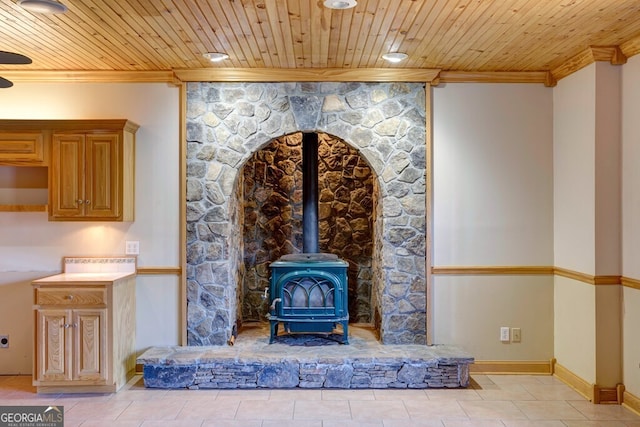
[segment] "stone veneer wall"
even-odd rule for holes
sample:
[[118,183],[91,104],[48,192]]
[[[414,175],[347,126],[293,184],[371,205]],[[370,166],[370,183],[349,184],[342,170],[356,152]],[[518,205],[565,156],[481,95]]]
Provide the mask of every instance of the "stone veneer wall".
[[[269,287],[269,264],[286,254],[301,253],[303,245],[302,160],[302,133],[298,132],[274,140],[269,145],[258,151],[243,166],[244,256],[244,271],[242,321],[253,320],[266,321],[269,301],[263,298],[265,289]],[[348,274],[348,298],[350,322],[372,323],[371,299],[372,279],[373,220],[375,213],[375,197],[372,171],[356,150],[338,139],[321,132],[318,137],[319,252],[334,254],[349,263]]]
[[373,260],[374,314],[382,342],[386,344],[426,344],[425,200],[426,152],[425,88],[423,84],[411,83],[188,83],[187,88],[187,315],[188,345],[223,345],[231,335],[242,299],[240,288],[245,273],[242,261],[243,245],[240,232],[244,219],[239,203],[243,179],[240,172],[249,157],[275,138],[300,131],[323,132],[336,137],[355,147],[370,166],[377,178],[373,188],[379,192]]

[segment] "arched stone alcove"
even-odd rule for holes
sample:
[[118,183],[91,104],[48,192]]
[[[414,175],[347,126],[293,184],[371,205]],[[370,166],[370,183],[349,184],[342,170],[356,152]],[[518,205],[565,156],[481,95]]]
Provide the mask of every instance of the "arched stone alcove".
[[244,276],[244,244],[241,232],[244,222],[240,181],[242,167],[252,155],[275,138],[301,131],[323,132],[335,136],[356,149],[373,171],[375,192],[379,194],[373,222],[372,279],[373,320],[384,344],[426,343],[425,202],[426,151],[425,86],[417,83],[188,83],[187,89],[187,324],[189,345],[220,345],[226,343],[240,314]]
[[[284,255],[303,252],[303,185],[302,132],[295,132],[275,139],[252,155],[243,166],[238,184],[242,193],[241,208],[243,212],[244,279],[241,291],[242,321],[268,321],[267,316],[269,301],[264,292],[269,286],[270,275],[269,264]],[[331,253],[348,262],[348,293],[350,322],[358,323],[372,323],[372,262],[374,231],[378,194],[371,168],[355,149],[339,139],[321,132],[318,136],[318,153],[319,251],[325,253]]]

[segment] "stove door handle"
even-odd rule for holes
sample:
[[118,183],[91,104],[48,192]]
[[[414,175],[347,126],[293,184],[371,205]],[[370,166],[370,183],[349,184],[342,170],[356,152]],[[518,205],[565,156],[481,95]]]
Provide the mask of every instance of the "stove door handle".
[[277,302],[281,302],[283,300],[280,298],[275,298],[272,302],[270,309],[271,310],[273,311],[276,310],[276,304]]

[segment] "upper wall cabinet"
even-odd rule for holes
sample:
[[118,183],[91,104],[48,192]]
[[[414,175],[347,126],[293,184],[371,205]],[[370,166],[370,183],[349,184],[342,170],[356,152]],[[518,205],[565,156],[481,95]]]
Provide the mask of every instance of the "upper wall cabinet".
[[[134,221],[134,190],[135,134],[139,126],[127,120],[0,120],[0,165],[6,182],[14,182],[13,187],[5,182],[0,189],[0,211],[25,211],[48,210],[50,221]],[[33,184],[23,186],[22,182],[42,181],[41,169],[46,172],[48,166],[48,179],[44,202],[34,205],[32,201]]]
[[90,127],[88,123],[63,130],[58,130],[53,132],[50,167],[49,208],[49,219],[53,221],[134,221],[134,175],[135,153],[135,133],[138,127],[129,121],[93,121]]

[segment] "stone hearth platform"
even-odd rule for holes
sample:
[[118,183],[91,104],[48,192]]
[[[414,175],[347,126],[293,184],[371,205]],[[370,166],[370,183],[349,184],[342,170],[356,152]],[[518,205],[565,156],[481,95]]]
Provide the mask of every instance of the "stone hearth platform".
[[244,389],[267,388],[338,388],[343,389],[382,388],[456,388],[467,387],[469,383],[469,365],[474,361],[473,357],[457,347],[441,345],[430,346],[418,345],[383,345],[378,342],[372,328],[360,325],[349,325],[349,345],[340,344],[341,331],[326,335],[315,335],[303,334],[278,336],[275,343],[269,344],[269,328],[267,324],[255,324],[244,327],[232,346],[175,346],[150,348],[139,357],[137,363],[143,365],[143,377],[145,386],[151,388],[180,389]]

